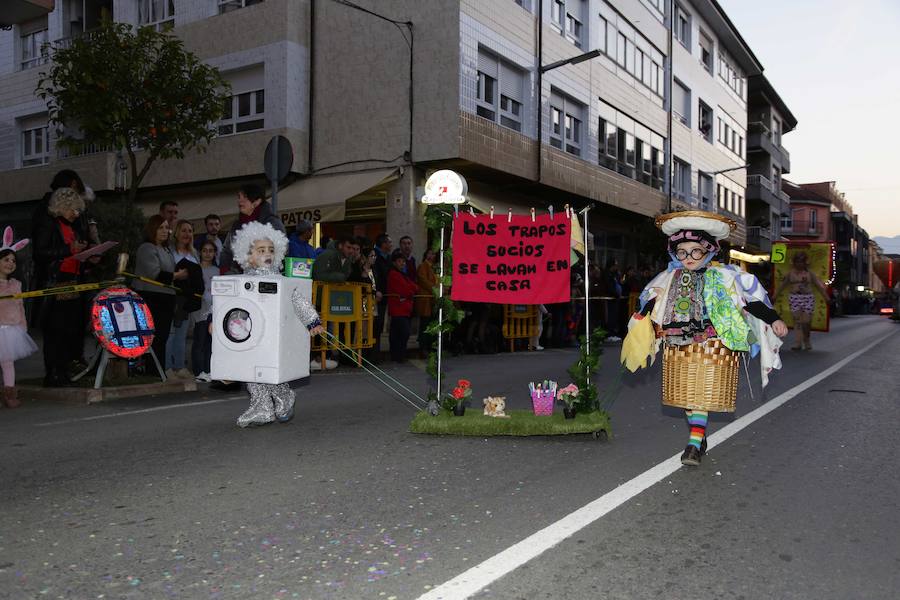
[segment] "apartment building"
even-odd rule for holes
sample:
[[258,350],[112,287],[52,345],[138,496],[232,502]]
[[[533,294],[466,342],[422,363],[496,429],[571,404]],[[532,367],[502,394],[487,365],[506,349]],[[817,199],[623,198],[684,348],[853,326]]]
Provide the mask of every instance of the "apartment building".
[[[764,74],[749,78],[747,158],[749,165],[747,183],[747,247],[750,252],[765,254],[770,253],[772,241],[780,240],[782,215],[791,216],[790,198],[782,188],[782,177],[790,172],[790,155],[783,145],[783,136],[797,127],[797,120]],[[797,231],[802,233],[808,223],[815,227],[820,221],[816,221],[817,210],[813,208],[806,219],[798,207]],[[791,224],[795,219],[787,219]]]
[[[287,136],[294,148],[293,173],[278,194],[278,209],[287,224],[301,217],[323,222],[328,232],[410,234],[424,246],[425,229],[418,200],[426,175],[439,168],[453,168],[467,177],[471,202],[481,210],[504,212],[595,203],[589,230],[594,234],[594,260],[634,264],[657,251],[649,218],[670,208],[701,208],[726,213],[741,224],[732,242],[743,243],[745,235],[748,77],[760,74],[763,68],[716,1],[676,2],[671,31],[673,77],[668,78],[670,33],[663,0],[359,0],[352,4],[329,0],[59,0],[51,14],[0,33],[0,203],[29,214],[28,201],[40,198],[55,170],[75,167],[99,193],[111,193],[115,184],[115,149],[86,147],[73,155],[57,152],[46,124],[46,109],[33,93],[45,55],[32,49],[90,31],[104,15],[135,25],[169,29],[206,62],[220,68],[232,86],[232,102],[207,153],[155,164],[142,188],[141,200],[148,215],[162,199],[177,199],[184,217],[200,218],[209,211],[233,216],[235,189],[240,182],[261,178],[263,149],[274,133]],[[672,173],[666,174],[666,153],[671,146]]]

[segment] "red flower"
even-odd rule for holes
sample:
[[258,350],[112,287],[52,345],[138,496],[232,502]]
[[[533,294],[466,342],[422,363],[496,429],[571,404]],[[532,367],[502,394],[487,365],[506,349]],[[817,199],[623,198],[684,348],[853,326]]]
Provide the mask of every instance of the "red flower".
[[459,400],[464,398],[466,394],[465,390],[464,389],[460,387],[455,387],[451,393],[451,394],[455,399]]
[[467,389],[471,387],[471,382],[465,379],[461,379],[459,380],[458,381],[458,386],[463,389]]

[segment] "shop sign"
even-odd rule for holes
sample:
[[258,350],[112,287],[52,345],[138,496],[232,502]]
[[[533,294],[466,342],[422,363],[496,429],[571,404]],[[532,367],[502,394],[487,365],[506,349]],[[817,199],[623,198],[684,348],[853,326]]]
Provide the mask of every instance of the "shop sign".
[[421,200],[425,204],[460,204],[466,202],[467,188],[467,184],[464,178],[456,172],[449,170],[439,170],[431,175],[427,180],[424,187],[424,195]]

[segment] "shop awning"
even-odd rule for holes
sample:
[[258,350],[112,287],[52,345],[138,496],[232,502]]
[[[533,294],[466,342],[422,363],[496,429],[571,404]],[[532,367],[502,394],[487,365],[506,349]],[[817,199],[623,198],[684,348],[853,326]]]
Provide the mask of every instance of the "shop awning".
[[[296,181],[278,191],[278,213],[284,217],[287,223],[295,223],[299,219],[324,222],[341,221],[345,219],[346,201],[380,184],[397,173],[397,166],[369,171],[313,176]],[[201,220],[208,214],[217,214],[224,217],[236,214],[239,184],[229,188],[210,192],[171,193],[139,202],[142,210],[148,216],[157,213],[161,198],[174,200],[179,203],[179,217],[188,220]]]
[[328,175],[318,175],[300,180],[278,191],[278,214],[293,213],[302,213],[298,217],[313,221],[331,222],[345,220],[346,200],[365,192],[393,176],[397,171],[397,166],[376,170]]

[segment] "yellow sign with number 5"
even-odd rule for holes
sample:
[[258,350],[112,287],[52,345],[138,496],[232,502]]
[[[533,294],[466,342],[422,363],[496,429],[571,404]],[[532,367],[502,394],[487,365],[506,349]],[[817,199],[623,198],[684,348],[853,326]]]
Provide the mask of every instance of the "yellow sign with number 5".
[[781,264],[785,262],[787,254],[787,246],[783,243],[773,243],[771,250],[771,262],[777,264]]

